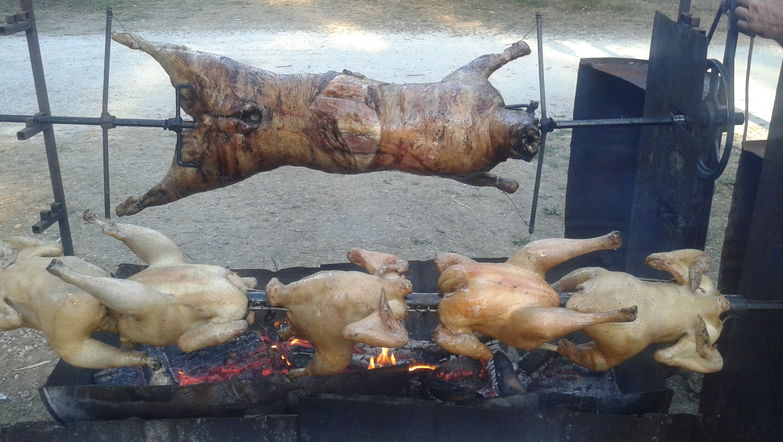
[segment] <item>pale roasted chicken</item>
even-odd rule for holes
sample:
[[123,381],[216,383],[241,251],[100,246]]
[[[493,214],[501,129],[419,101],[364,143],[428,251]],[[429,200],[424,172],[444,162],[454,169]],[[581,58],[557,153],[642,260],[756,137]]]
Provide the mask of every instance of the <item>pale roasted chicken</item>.
[[349,71],[312,74],[283,75],[245,65],[224,57],[169,44],[151,43],[134,34],[118,33],[113,36],[116,42],[149,53],[167,72],[173,85],[187,84],[187,88],[181,90],[182,108],[196,120],[196,128],[183,131],[182,161],[198,167],[185,167],[174,159],[166,176],[141,197],[130,197],[116,208],[117,215],[132,215],[147,207],[169,203],[189,195],[233,184],[254,174],[287,165],[306,167],[332,173],[350,174],[384,170],[398,170],[416,174],[449,177],[477,186],[493,186],[512,193],[519,187],[516,181],[490,175],[488,171],[507,158],[521,158],[529,162],[538,151],[540,131],[531,111],[506,109],[500,93],[489,83],[488,76],[507,63],[531,52],[524,41],[516,42],[501,53],[481,56],[435,83],[409,84],[383,83]]
[[408,270],[408,262],[390,254],[354,249],[347,253],[349,261],[366,269],[369,273],[353,271],[323,271],[286,285],[274,278],[265,286],[270,305],[287,308],[289,327],[283,335],[285,339],[292,337],[306,339],[314,344],[316,351],[307,367],[293,370],[288,375],[293,378],[305,375],[321,376],[337,373],[350,365],[354,345],[359,342],[381,347],[399,347],[408,342],[408,334],[400,320],[405,317],[407,309],[404,298],[412,291],[411,283],[402,274]]
[[[141,343],[160,346],[177,345],[181,350],[189,352],[228,341],[247,329],[247,289],[256,286],[253,278],[241,278],[233,272],[219,266],[187,263],[177,245],[168,237],[154,230],[129,224],[117,224],[99,219],[86,211],[85,221],[101,226],[104,233],[121,241],[150,266],[127,279],[112,278],[108,275],[84,271],[82,267],[73,265],[68,257],[52,260],[47,268],[48,274],[37,276],[49,280],[58,277],[62,284],[79,289],[80,293],[85,293],[105,307],[123,344]],[[73,320],[74,327],[80,326],[78,321]]]
[[436,265],[440,273],[438,288],[443,297],[438,306],[440,322],[433,335],[435,342],[446,351],[488,361],[493,357],[490,350],[479,338],[482,334],[517,348],[531,350],[554,338],[560,337],[590,325],[609,322],[629,322],[635,319],[636,308],[632,302],[596,312],[584,313],[560,307],[560,295],[543,279],[547,270],[574,257],[593,251],[618,248],[622,243],[618,232],[603,236],[589,239],[547,239],[530,242],[518,253],[504,263],[481,263],[457,254],[441,254],[436,257]]
[[556,350],[578,364],[593,370],[606,370],[634,356],[652,344],[673,344],[655,351],[654,358],[661,363],[703,373],[719,371],[723,364],[722,356],[714,346],[722,330],[720,315],[730,308],[729,300],[717,291],[712,281],[705,272],[709,269],[709,256],[701,250],[684,249],[648,255],[646,262],[650,267],[669,272],[674,278],[674,282],[660,282],[644,281],[622,272],[615,272],[600,268],[586,268],[575,270],[552,285],[558,291],[575,291],[566,304],[566,308],[585,313],[601,311],[629,304],[638,305],[638,316],[634,322],[592,325],[583,329],[593,342],[577,345],[567,340],[560,340]]
[[[0,242],[0,332],[24,327],[40,330],[50,346],[59,357],[73,366],[98,369],[131,365],[155,365],[155,362],[142,353],[114,347],[92,338],[91,333],[101,330],[117,333],[116,322],[105,305],[83,290],[47,273],[46,269],[53,257],[62,256],[62,244],[21,237],[14,237]],[[107,272],[77,257],[63,256],[60,261],[83,274],[95,277],[110,277]]]

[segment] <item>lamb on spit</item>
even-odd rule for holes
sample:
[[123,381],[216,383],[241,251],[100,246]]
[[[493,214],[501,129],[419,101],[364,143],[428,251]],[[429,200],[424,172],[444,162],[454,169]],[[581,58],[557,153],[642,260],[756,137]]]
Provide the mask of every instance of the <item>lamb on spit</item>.
[[631,301],[623,305],[584,313],[560,307],[560,297],[543,277],[548,269],[575,257],[592,251],[618,248],[621,244],[619,233],[614,232],[600,237],[588,239],[545,239],[529,243],[518,253],[504,263],[481,263],[457,254],[441,254],[436,257],[436,266],[441,273],[438,282],[439,291],[443,296],[438,307],[440,322],[433,335],[434,341],[445,350],[477,359],[488,360],[492,358],[491,350],[478,339],[478,334],[489,336],[511,346],[527,350],[532,350],[553,339],[595,324],[611,322],[630,322],[636,318],[636,308]]
[[[123,344],[141,343],[160,346],[176,344],[182,351],[188,352],[219,344],[231,339],[248,329],[246,289],[256,287],[255,278],[241,278],[233,272],[219,266],[187,263],[177,245],[169,238],[155,230],[128,224],[117,224],[99,219],[87,211],[84,218],[87,222],[100,226],[104,233],[121,241],[142,260],[149,264],[147,268],[127,279],[117,279],[105,274],[84,271],[80,266],[75,266],[68,257],[52,260],[46,270],[68,287],[75,287],[92,297],[108,308],[108,313]],[[50,279],[49,274],[38,277]]]
[[731,308],[728,299],[719,293],[706,273],[711,262],[705,252],[693,249],[650,254],[646,261],[650,267],[669,272],[676,282],[654,282],[640,280],[626,273],[610,271],[600,268],[586,268],[575,270],[552,285],[557,291],[575,291],[566,304],[567,308],[586,313],[601,311],[632,303],[638,306],[637,320],[631,323],[609,323],[589,326],[583,330],[593,341],[586,344],[576,345],[567,340],[560,340],[556,350],[578,364],[593,370],[606,370],[634,356],[653,343],[674,343],[670,346],[657,350],[654,354],[655,360],[661,363],[703,373],[719,371],[723,364],[722,356],[714,346],[722,330],[721,314]]
[[354,344],[360,342],[371,345],[386,347],[399,347],[408,342],[408,334],[400,320],[405,317],[407,309],[404,299],[412,290],[412,284],[401,274],[408,270],[408,262],[390,254],[354,249],[347,253],[349,261],[366,269],[369,273],[350,271],[323,271],[286,285],[274,278],[265,286],[270,305],[288,308],[288,328],[282,338],[298,337],[311,341],[317,350],[307,367],[293,370],[288,375],[293,378],[305,375],[322,376],[336,373],[350,365]]
[[509,158],[531,160],[538,150],[541,132],[530,111],[505,109],[501,94],[487,81],[490,75],[508,62],[530,53],[528,45],[520,40],[501,53],[481,56],[436,83],[408,84],[383,83],[349,71],[290,75],[278,74],[238,63],[228,58],[169,44],[150,43],[133,34],[115,33],[112,39],[126,46],[144,51],[157,60],[169,75],[172,85],[186,84],[190,87],[181,90],[182,108],[196,120],[196,129],[183,131],[182,159],[199,167],[184,167],[173,161],[166,176],[141,197],[130,197],[115,209],[119,216],[134,214],[149,206],[162,205],[192,194],[230,185],[257,173],[286,165],[301,166],[333,173],[349,174],[385,170],[398,170],[416,174],[448,177],[476,186],[493,186],[512,193],[519,187],[516,181],[491,175],[487,171]]

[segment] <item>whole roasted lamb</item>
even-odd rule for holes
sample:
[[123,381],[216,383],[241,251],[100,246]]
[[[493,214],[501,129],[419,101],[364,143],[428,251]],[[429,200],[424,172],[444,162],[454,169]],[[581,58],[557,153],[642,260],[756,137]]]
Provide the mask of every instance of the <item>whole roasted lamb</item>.
[[444,176],[477,186],[493,186],[508,192],[517,191],[518,182],[488,174],[489,170],[509,158],[531,160],[538,151],[541,131],[529,111],[506,109],[501,95],[488,81],[489,76],[506,63],[530,53],[528,45],[520,40],[501,53],[481,56],[436,83],[406,84],[383,83],[346,70],[340,73],[282,75],[238,63],[228,58],[169,44],[151,43],[134,34],[116,33],[114,40],[131,48],[145,51],[158,61],[170,76],[172,85],[187,84],[181,90],[182,108],[197,121],[195,129],[183,131],[182,161],[198,167],[181,166],[175,158],[166,176],[141,197],[130,197],[116,208],[117,215],[132,215],[147,207],[165,204],[193,194],[233,184],[259,172],[271,170],[286,165],[301,166],[333,173],[351,174],[385,170],[398,170],[415,174]]

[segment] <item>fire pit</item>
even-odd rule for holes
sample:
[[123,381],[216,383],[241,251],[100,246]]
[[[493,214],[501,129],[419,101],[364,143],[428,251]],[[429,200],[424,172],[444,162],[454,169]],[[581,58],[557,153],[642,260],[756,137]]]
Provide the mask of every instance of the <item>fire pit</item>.
[[[40,394],[54,418],[61,422],[130,418],[169,418],[299,414],[305,397],[353,398],[360,396],[368,402],[385,404],[412,401],[418,403],[451,404],[474,408],[507,408],[540,411],[556,408],[597,413],[635,414],[666,411],[672,394],[665,389],[662,371],[649,355],[642,355],[609,371],[598,373],[581,368],[548,351],[538,350],[527,352],[492,343],[494,358],[487,364],[447,353],[431,342],[430,336],[437,323],[434,264],[430,261],[412,261],[408,276],[422,292],[409,295],[411,309],[405,323],[413,339],[404,347],[392,350],[356,345],[352,365],[344,373],[323,377],[306,377],[290,381],[285,376],[290,369],[306,365],[314,351],[308,342],[294,339],[281,342],[276,333],[285,320],[285,311],[266,306],[258,293],[250,293],[251,303],[256,319],[252,329],[228,343],[187,354],[174,347],[161,348],[145,346],[141,349],[162,362],[162,369],[153,372],[147,368],[127,367],[97,371],[72,367],[62,361],[56,366]],[[287,283],[324,269],[352,270],[351,264],[335,264],[312,268],[291,268],[274,272],[266,270],[237,270],[243,276],[255,276],[261,287],[274,276]],[[141,266],[121,265],[116,276],[126,277],[140,270]],[[115,336],[105,335],[104,340],[111,343]]]

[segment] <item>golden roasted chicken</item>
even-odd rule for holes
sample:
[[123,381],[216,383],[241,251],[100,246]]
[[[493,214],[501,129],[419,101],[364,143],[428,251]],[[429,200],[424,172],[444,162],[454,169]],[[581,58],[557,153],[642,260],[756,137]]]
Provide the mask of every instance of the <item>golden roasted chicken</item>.
[[594,324],[610,322],[629,322],[635,319],[636,308],[632,302],[607,309],[584,313],[561,307],[558,293],[543,279],[547,270],[574,257],[593,251],[618,248],[621,244],[619,233],[615,232],[600,237],[588,239],[547,239],[530,242],[521,251],[504,263],[481,263],[457,254],[441,254],[436,257],[436,265],[440,273],[438,288],[443,297],[438,306],[440,322],[433,335],[435,342],[446,351],[488,361],[493,356],[490,350],[479,338],[482,334],[514,347],[529,350],[536,348],[550,340]]
[[611,323],[592,325],[583,329],[593,342],[577,345],[564,339],[558,343],[557,351],[578,364],[593,370],[606,370],[634,356],[652,344],[673,344],[655,351],[654,358],[661,363],[703,373],[719,371],[723,364],[722,356],[714,346],[722,330],[720,315],[730,308],[729,300],[719,293],[706,272],[711,264],[708,255],[701,250],[684,249],[648,255],[646,262],[650,267],[669,272],[673,277],[675,282],[658,282],[644,281],[626,273],[610,271],[600,268],[586,268],[575,270],[552,285],[558,291],[575,291],[566,304],[566,308],[585,313],[602,311],[624,305],[633,304],[638,306],[637,320],[630,323]]
[[349,261],[366,269],[369,273],[353,271],[323,271],[286,285],[274,278],[265,286],[270,305],[287,308],[289,327],[282,337],[286,339],[293,337],[305,339],[313,343],[317,350],[307,367],[293,370],[288,375],[293,378],[305,375],[322,376],[336,373],[347,367],[350,363],[354,345],[359,342],[381,347],[399,347],[408,342],[408,334],[400,320],[405,317],[407,309],[404,298],[412,291],[411,283],[402,274],[408,270],[408,262],[390,254],[354,249],[347,253]]

